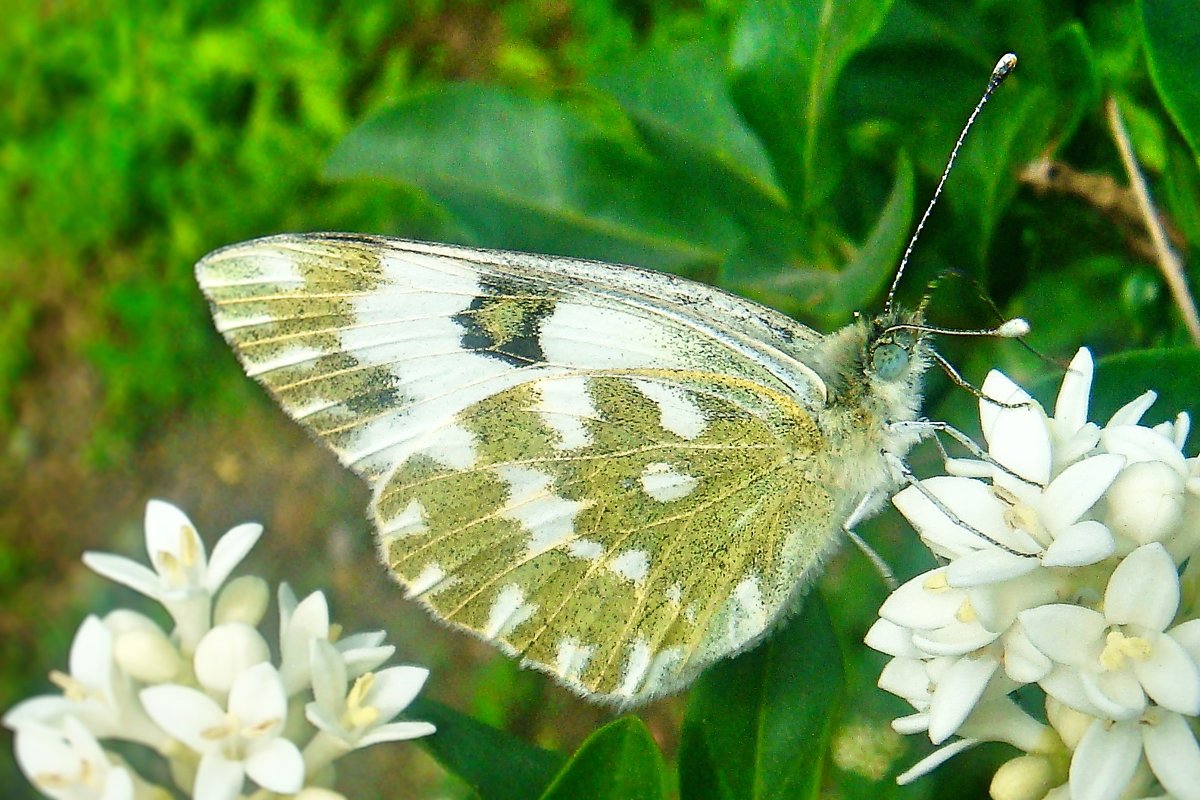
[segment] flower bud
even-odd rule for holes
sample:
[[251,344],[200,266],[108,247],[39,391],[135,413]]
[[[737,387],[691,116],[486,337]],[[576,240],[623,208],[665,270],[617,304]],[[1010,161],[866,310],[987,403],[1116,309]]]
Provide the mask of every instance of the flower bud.
[[1173,533],[1182,516],[1185,498],[1185,489],[1182,477],[1168,465],[1160,461],[1143,461],[1126,467],[1113,483],[1106,494],[1108,504],[1107,523],[1115,534],[1126,537],[1139,545],[1166,539]]
[[194,667],[197,680],[206,690],[223,693],[228,692],[237,676],[251,666],[269,660],[269,650],[266,641],[255,628],[240,622],[231,622],[214,627],[199,641],[194,658]]
[[247,575],[232,580],[222,589],[216,601],[214,611],[214,620],[217,624],[239,622],[256,627],[262,620],[267,608],[270,593],[267,583],[259,576]]
[[148,684],[166,683],[175,679],[183,666],[183,661],[176,647],[158,627],[142,628],[129,630],[116,636],[114,643],[114,658],[124,671],[135,679]]
[[1059,775],[1050,760],[1044,756],[1034,755],[1021,755],[1001,765],[993,777],[989,791],[993,800],[1042,800],[1050,789],[1065,780],[1066,775]]

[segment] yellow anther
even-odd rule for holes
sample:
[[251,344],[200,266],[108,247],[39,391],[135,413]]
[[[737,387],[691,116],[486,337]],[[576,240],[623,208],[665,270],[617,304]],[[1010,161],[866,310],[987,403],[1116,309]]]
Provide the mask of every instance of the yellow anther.
[[1109,671],[1122,668],[1127,658],[1143,661],[1149,657],[1151,652],[1151,646],[1149,641],[1142,637],[1129,637],[1119,631],[1114,630],[1107,634],[1104,647],[1099,657],[1100,664],[1104,669]]
[[939,592],[946,591],[949,587],[946,577],[944,572],[939,572],[929,576],[923,583],[923,590],[931,592]]
[[974,622],[979,618],[969,599],[964,600],[956,612],[955,617],[959,622],[966,623]]

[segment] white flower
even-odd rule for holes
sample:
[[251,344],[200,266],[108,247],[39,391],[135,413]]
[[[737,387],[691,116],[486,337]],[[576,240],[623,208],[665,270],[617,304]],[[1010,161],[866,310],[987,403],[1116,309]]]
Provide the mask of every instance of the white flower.
[[1135,549],[1113,572],[1104,595],[1103,612],[1066,604],[1052,604],[1024,611],[1020,617],[1031,642],[1052,660],[1067,667],[1043,684],[1047,691],[1063,702],[1098,716],[1114,719],[1134,719],[1145,710],[1147,695],[1164,708],[1187,715],[1200,715],[1200,667],[1168,628],[1179,607],[1179,582],[1174,562],[1161,544],[1154,542]]
[[98,573],[162,603],[176,623],[183,648],[189,654],[210,624],[211,600],[227,577],[257,541],[263,528],[256,524],[243,524],[232,529],[220,539],[209,559],[202,541],[188,517],[176,507],[162,501],[152,500],[147,505],[145,520],[146,548],[153,570],[130,559],[110,554],[90,552],[83,554],[84,563]]
[[1071,761],[1069,783],[1073,800],[1116,800],[1134,776],[1143,753],[1155,777],[1166,790],[1181,800],[1200,800],[1200,748],[1187,719],[1180,715],[1162,708],[1149,707],[1139,719],[1114,722],[1099,720],[1093,722],[1078,744]]
[[390,721],[413,702],[428,676],[428,669],[409,666],[390,667],[375,673],[369,672],[360,676],[350,685],[343,656],[328,640],[316,639],[311,642],[311,656],[314,698],[305,708],[306,718],[324,734],[311,742],[305,753],[310,772],[317,771],[335,752],[364,747],[381,742],[406,740],[435,733],[434,726],[426,722]]
[[3,723],[12,730],[31,720],[53,726],[61,724],[63,718],[70,716],[85,724],[95,736],[119,738],[156,747],[163,741],[162,732],[147,718],[133,693],[128,677],[118,669],[114,656],[114,633],[110,626],[94,616],[87,616],[77,631],[70,650],[68,672],[51,671],[50,680],[63,691],[61,696],[48,695],[31,698],[16,705],[5,714]]
[[[329,619],[328,603],[322,592],[314,592],[298,603],[288,584],[281,584],[279,590],[281,675],[290,696],[309,687],[312,681],[310,659],[312,641],[330,641],[333,633]],[[354,677],[374,669],[391,657],[395,649],[393,645],[381,645],[385,637],[384,631],[371,631],[343,637],[333,644],[341,654],[350,677]]]
[[93,734],[74,717],[65,716],[57,728],[32,720],[16,726],[14,746],[18,766],[37,789],[55,800],[134,800],[134,782],[130,773],[125,767],[112,764]]
[[[911,781],[980,741],[1007,741],[1025,752],[999,770],[990,791],[997,800],[1112,800],[1160,794],[1200,800],[1200,750],[1195,735],[1200,715],[1200,518],[1200,459],[1182,455],[1191,420],[1185,414],[1153,427],[1139,424],[1156,396],[1150,391],[1120,409],[1103,427],[1087,421],[1093,366],[1089,352],[1080,350],[1066,375],[1051,418],[1018,386],[996,371],[989,375],[982,392],[997,401],[979,404],[987,448],[983,458],[947,460],[948,475],[923,480],[899,492],[893,501],[944,564],[904,583],[884,602],[865,642],[892,657],[880,675],[879,686],[906,699],[915,711],[892,722],[898,733],[925,733],[940,747],[897,779]],[[1049,728],[1033,719],[1013,701],[1012,692],[1031,683],[1044,693]],[[1176,566],[1188,562],[1182,581]]]
[[287,716],[287,697],[277,670],[270,663],[259,663],[245,670],[233,681],[226,710],[201,691],[180,685],[165,685],[149,687],[141,691],[142,702],[150,716],[169,733],[201,756],[193,790],[195,800],[232,800],[240,794],[246,776],[264,789],[279,793],[296,793],[303,785],[305,771],[303,760],[295,744],[281,736]]
[[193,661],[196,679],[202,687],[212,693],[223,694],[230,691],[237,678],[251,666],[269,660],[270,654],[266,639],[254,628],[242,622],[228,622],[214,627],[202,637],[197,646]]

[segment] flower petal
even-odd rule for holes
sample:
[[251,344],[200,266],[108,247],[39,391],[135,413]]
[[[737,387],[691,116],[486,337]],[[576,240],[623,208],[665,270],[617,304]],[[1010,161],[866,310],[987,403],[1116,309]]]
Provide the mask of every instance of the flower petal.
[[1081,682],[1088,698],[1102,713],[1103,717],[1119,720],[1136,719],[1146,707],[1146,696],[1141,684],[1130,669],[1121,669],[1112,671],[1097,673],[1086,671],[1080,672]]
[[1105,427],[1114,426],[1137,425],[1147,410],[1153,405],[1157,398],[1157,393],[1151,390],[1147,390],[1143,394],[1124,405],[1113,414]]
[[184,743],[197,752],[204,753],[211,751],[219,742],[210,736],[205,736],[206,732],[220,727],[225,721],[224,711],[206,694],[193,688],[172,684],[145,687],[139,694],[143,707],[152,720],[170,735]]
[[966,593],[948,586],[945,576],[946,568],[942,567],[916,576],[903,584],[884,601],[878,612],[880,616],[898,625],[916,630],[927,630],[937,628],[957,621],[956,615],[966,598]]
[[998,638],[998,634],[989,631],[977,622],[951,624],[929,631],[915,631],[912,635],[912,642],[925,656],[962,656],[988,644]]
[[1105,616],[1111,624],[1136,624],[1155,631],[1163,631],[1170,623],[1178,610],[1180,591],[1178,576],[1174,562],[1161,543],[1153,542],[1137,548],[1124,558],[1114,571],[1106,589],[1104,602]]
[[1186,720],[1178,714],[1160,711],[1149,716],[1141,730],[1146,758],[1153,772],[1165,789],[1180,800],[1197,800],[1200,796],[1200,747]]
[[162,593],[158,574],[145,566],[130,559],[112,554],[89,551],[83,554],[82,561],[91,570],[102,576],[153,599],[158,599]]
[[200,761],[196,775],[193,792],[194,800],[235,800],[240,794],[243,787],[245,772],[242,762],[230,760],[216,753],[208,753]]
[[1148,695],[1161,706],[1178,713],[1193,716],[1200,715],[1200,668],[1181,644],[1169,634],[1160,634],[1153,639],[1149,657],[1144,660],[1131,659],[1134,673]]
[[302,755],[294,743],[281,737],[277,737],[257,748],[245,759],[245,770],[250,779],[263,788],[279,794],[294,794],[302,788],[304,783],[305,767]]
[[1072,435],[1087,423],[1087,419],[1091,387],[1094,373],[1094,364],[1089,350],[1081,347],[1072,359],[1065,374],[1054,406],[1054,420],[1056,428],[1064,439]]
[[1069,786],[1073,800],[1114,800],[1121,795],[1135,772],[1141,753],[1141,739],[1135,723],[1126,722],[1108,725],[1098,719],[1087,730],[1073,755],[1069,770]]
[[1045,551],[1040,562],[1046,567],[1070,567],[1094,564],[1112,555],[1116,548],[1115,540],[1111,531],[1103,524],[1094,520],[1084,520],[1056,531],[1054,540]]
[[1002,637],[1003,648],[1002,665],[1006,674],[1020,684],[1035,683],[1045,677],[1053,668],[1053,661],[1035,647],[1026,634],[1022,624],[1016,623]]
[[1138,425],[1121,425],[1115,426],[1110,424],[1102,431],[1101,444],[1107,452],[1120,454],[1126,456],[1130,464],[1148,461],[1162,461],[1181,474],[1186,474],[1187,470],[1185,458],[1173,440],[1151,429]]
[[207,562],[206,550],[203,542],[187,515],[174,505],[160,500],[150,500],[147,504],[144,523],[146,547],[149,558],[156,571],[162,574],[160,562],[162,553],[168,553],[176,557],[184,568],[203,570]]
[[982,695],[989,681],[998,668],[998,661],[992,656],[966,657],[958,659],[942,676],[933,693],[930,709],[929,737],[935,745],[943,742],[958,730]]
[[244,670],[234,681],[229,694],[228,705],[229,713],[238,718],[243,725],[254,727],[269,725],[282,725],[287,713],[287,696],[277,669],[270,662],[259,662]]
[[370,689],[367,693],[366,702],[380,711],[380,722],[390,720],[410,705],[420,691],[429,676],[429,670],[421,667],[402,665],[387,668],[376,673]]
[[1102,717],[1102,713],[1090,700],[1085,690],[1079,670],[1068,666],[1056,665],[1039,683],[1046,693],[1063,705],[1077,712],[1094,717]]
[[336,717],[344,711],[348,685],[348,677],[343,659],[333,644],[326,639],[317,638],[310,641],[310,660],[312,684],[315,702],[324,710]]
[[1096,503],[1117,477],[1126,461],[1122,455],[1100,454],[1077,462],[1069,466],[1050,483],[1043,494],[1038,507],[1038,515],[1047,529],[1054,532],[1075,522]]
[[235,567],[239,564],[261,536],[263,528],[260,524],[246,523],[235,527],[222,536],[214,548],[204,580],[204,586],[211,594],[215,594]]
[[930,697],[931,682],[924,663],[917,659],[893,658],[884,667],[877,682],[878,687],[906,700],[920,711],[927,707]]
[[920,658],[922,654],[912,643],[912,631],[880,617],[871,627],[864,638],[864,643],[873,649],[891,656],[902,656],[908,658]]
[[1102,639],[1106,625],[1105,618],[1097,612],[1077,606],[1062,604],[1050,604],[1020,612],[1019,618],[1027,636],[1033,645],[1054,661],[1078,668],[1095,664],[1102,649]]
[[1193,619],[1172,628],[1168,633],[1177,642],[1182,645],[1196,663],[1200,665],[1200,619]]
[[1008,529],[1003,516],[1004,509],[988,484],[978,480],[945,476],[938,476],[921,481],[921,487],[908,486],[893,496],[893,504],[919,532],[922,538],[942,549],[948,556],[957,556],[990,545],[969,530],[961,526],[926,496],[925,492],[935,498],[961,521],[994,538],[1000,538]]
[[[982,387],[982,394],[997,401],[1012,404],[1023,403],[1027,405],[1010,408],[1001,407],[984,399],[979,402],[983,434],[988,444],[989,454],[1013,472],[1038,484],[1045,484],[1049,481],[1051,464],[1051,444],[1044,411],[1026,392],[1001,373],[993,370],[986,378]],[[997,471],[996,482],[1007,487],[1011,484],[1020,492],[1027,487],[1002,471]]]
[[981,743],[978,739],[964,738],[943,746],[919,761],[896,778],[897,785],[906,785],[929,773],[954,756]]
[[999,549],[987,549],[965,554],[955,559],[948,565],[947,580],[952,587],[965,588],[1000,582],[1026,574],[1036,569],[1040,565],[1037,557],[1016,555]]
[[436,727],[430,723],[415,721],[410,722],[402,721],[379,726],[373,729],[358,739],[358,749],[382,742],[407,740],[430,735],[436,732]]

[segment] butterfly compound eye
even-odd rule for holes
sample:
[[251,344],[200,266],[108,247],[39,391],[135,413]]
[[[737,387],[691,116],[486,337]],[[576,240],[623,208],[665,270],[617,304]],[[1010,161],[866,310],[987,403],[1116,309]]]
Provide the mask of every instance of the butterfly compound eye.
[[892,343],[884,343],[877,346],[872,353],[872,367],[879,378],[886,381],[893,381],[899,379],[907,369],[909,362],[909,353],[907,349],[900,345]]

